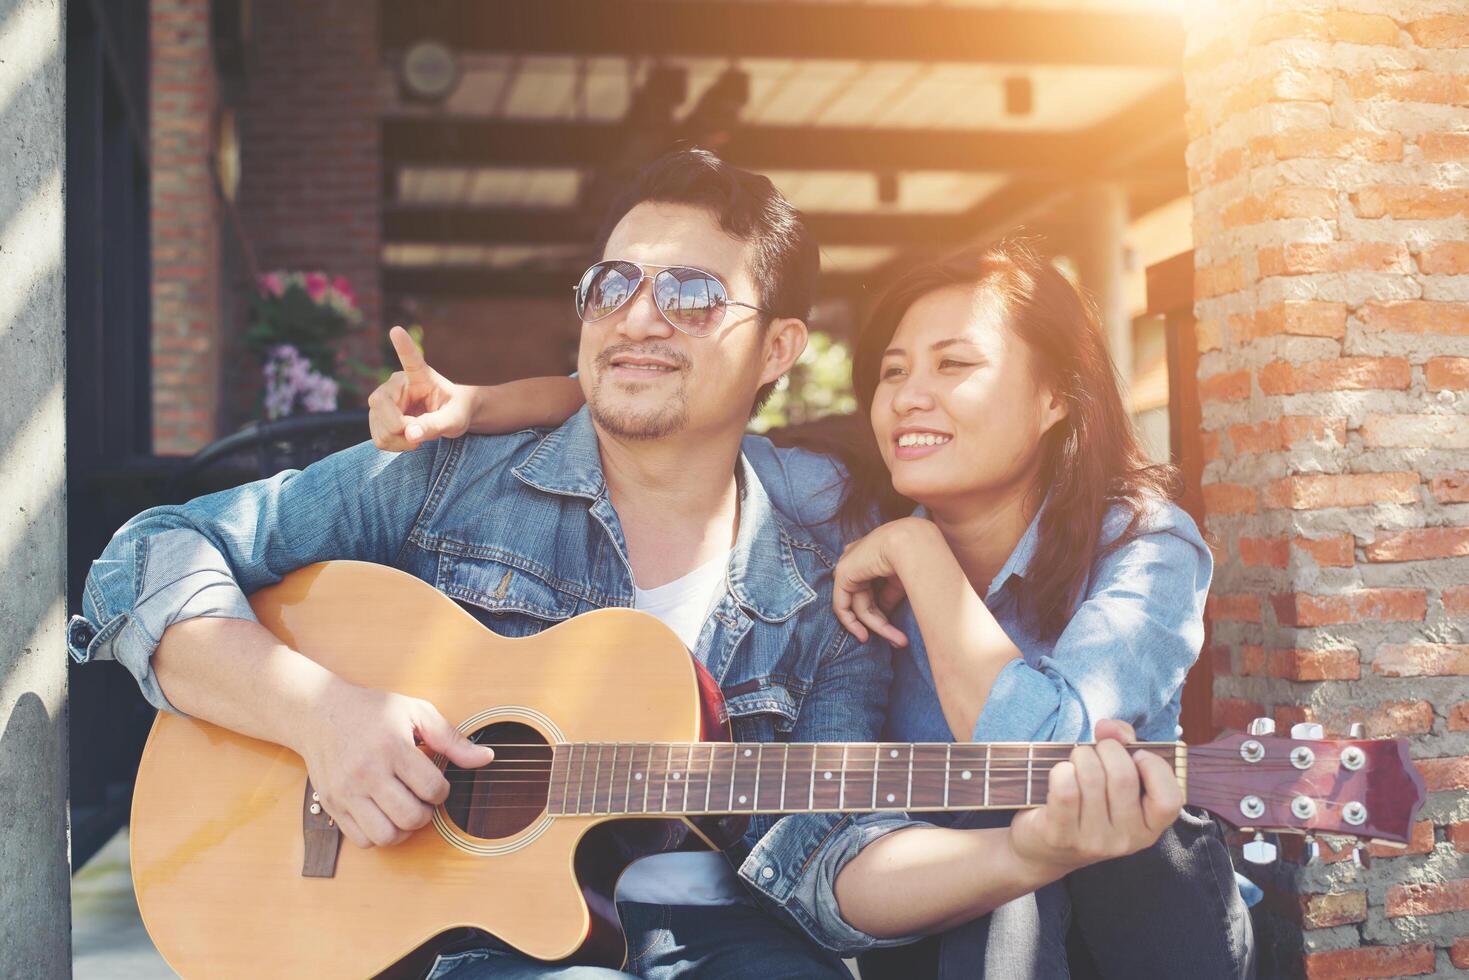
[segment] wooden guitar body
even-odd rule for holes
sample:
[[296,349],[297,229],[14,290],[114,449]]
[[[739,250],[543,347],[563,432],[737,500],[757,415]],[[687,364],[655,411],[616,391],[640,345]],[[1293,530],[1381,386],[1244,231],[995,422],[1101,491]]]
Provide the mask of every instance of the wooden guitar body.
[[[631,854],[600,845],[578,857],[578,845],[610,816],[547,816],[529,807],[508,816],[525,826],[489,838],[466,833],[441,806],[434,822],[395,847],[363,849],[343,842],[332,877],[303,876],[306,768],[295,752],[196,720],[159,713],[140,763],[132,813],[132,873],[141,916],[161,954],[182,977],[369,977],[388,968],[412,950],[455,926],[485,931],[542,960],[583,957],[616,965],[624,952],[609,891]],[[469,735],[487,728],[519,740],[530,729],[546,742],[719,741],[717,706],[702,703],[717,688],[697,676],[696,666],[676,637],[653,618],[626,610],[595,611],[526,639],[506,639],[489,632],[447,597],[406,573],[360,562],[332,562],[299,570],[250,600],[259,620],[286,643],[354,683],[423,698]],[[655,851],[677,842],[683,819],[639,818]]]

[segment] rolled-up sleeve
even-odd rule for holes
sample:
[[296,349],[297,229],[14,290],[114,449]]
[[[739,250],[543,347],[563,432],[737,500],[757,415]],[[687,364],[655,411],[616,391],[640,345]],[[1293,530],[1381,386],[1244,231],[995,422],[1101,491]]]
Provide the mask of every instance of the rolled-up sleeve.
[[1151,531],[1133,538],[1097,562],[1083,598],[1048,654],[1008,664],[997,676],[973,732],[973,741],[1082,741],[1091,739],[1096,721],[1112,718],[1130,722],[1145,739],[1170,740],[1176,737],[1177,696],[1203,644],[1203,611],[1212,572],[1212,556],[1191,525]]
[[146,699],[158,709],[179,713],[164,695],[152,666],[152,657],[167,627],[198,616],[256,620],[245,594],[275,583],[290,572],[318,561],[346,558],[392,564],[426,496],[442,440],[408,454],[385,453],[366,443],[333,455],[299,471],[285,471],[276,476],[177,505],[151,508],[124,524],[91,567],[84,586],[82,615],[71,619],[67,638],[68,654],[78,663],[111,658],[132,673]]
[[[756,816],[742,844],[747,850],[737,867],[738,874],[766,906],[788,916],[817,943],[848,955],[878,945],[896,945],[918,937],[879,939],[856,929],[842,918],[833,887],[840,870],[870,842],[894,831],[915,825],[903,813],[881,812],[863,814],[795,814],[782,817]],[[803,705],[792,732],[792,742],[871,742],[877,738],[882,722],[891,675],[891,649],[879,639],[860,645],[842,629],[834,637],[837,653],[826,661]]]

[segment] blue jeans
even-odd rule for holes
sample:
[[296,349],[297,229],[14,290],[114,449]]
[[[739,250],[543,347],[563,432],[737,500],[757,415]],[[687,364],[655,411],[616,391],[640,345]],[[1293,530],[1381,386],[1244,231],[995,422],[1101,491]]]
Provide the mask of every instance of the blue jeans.
[[599,967],[550,965],[501,947],[477,949],[440,958],[427,980],[626,980],[632,976],[650,980],[736,980],[743,977],[764,980],[851,980],[851,975],[838,956],[823,949],[753,905],[679,906],[619,903],[619,910],[628,941],[629,973]]
[[[1218,825],[1209,815],[1187,809],[1154,846],[1134,855],[1081,869],[1055,884],[1007,903],[988,915],[911,946],[875,951],[860,958],[864,980],[1121,980],[1184,977],[1194,980],[1254,980],[1256,957],[1250,918],[1234,878],[1232,865]],[[976,812],[959,819],[958,826],[992,826],[1005,818]]]

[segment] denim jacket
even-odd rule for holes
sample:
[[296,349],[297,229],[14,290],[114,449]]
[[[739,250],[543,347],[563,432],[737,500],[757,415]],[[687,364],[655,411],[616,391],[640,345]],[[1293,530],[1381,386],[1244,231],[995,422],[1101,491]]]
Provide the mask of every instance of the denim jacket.
[[[308,564],[329,559],[365,560],[404,569],[458,601],[494,633],[523,637],[593,608],[634,605],[634,584],[622,530],[606,491],[594,428],[585,409],[557,429],[441,440],[402,455],[382,452],[366,442],[308,467],[175,506],[152,508],[125,524],[93,565],[85,583],[83,616],[72,619],[68,648],[76,662],[114,658],[135,676],[145,697],[160,710],[175,711],[158,684],[150,659],[167,626],[199,615],[254,620],[245,596]],[[718,596],[693,652],[723,688],[735,739],[749,741],[874,741],[882,724],[891,674],[890,649],[879,643],[858,644],[831,614],[833,552],[775,511],[754,466],[742,454],[737,475],[740,521],[723,594]],[[761,905],[792,918],[817,942],[849,953],[881,942],[843,921],[832,890],[837,873],[865,844],[906,823],[898,814],[757,816],[728,858]],[[778,459],[757,439],[751,446],[776,479],[784,478]]]

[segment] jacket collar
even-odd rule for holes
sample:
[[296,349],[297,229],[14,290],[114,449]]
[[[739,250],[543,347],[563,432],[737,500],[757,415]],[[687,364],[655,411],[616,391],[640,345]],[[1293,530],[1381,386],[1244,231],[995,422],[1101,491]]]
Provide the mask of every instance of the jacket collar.
[[1039,541],[1039,523],[1049,501],[1048,495],[999,572],[991,582],[986,594],[987,600],[1001,589],[1012,576],[1021,579],[1027,578]]
[[[736,475],[739,498],[739,525],[727,576],[730,593],[749,614],[768,622],[782,622],[816,598],[816,593],[800,574],[794,552],[796,545],[815,551],[815,546],[799,537],[778,515],[744,453],[739,454]],[[547,434],[511,472],[526,486],[551,494],[582,497],[594,501],[607,494],[596,431],[586,406],[561,426]]]

